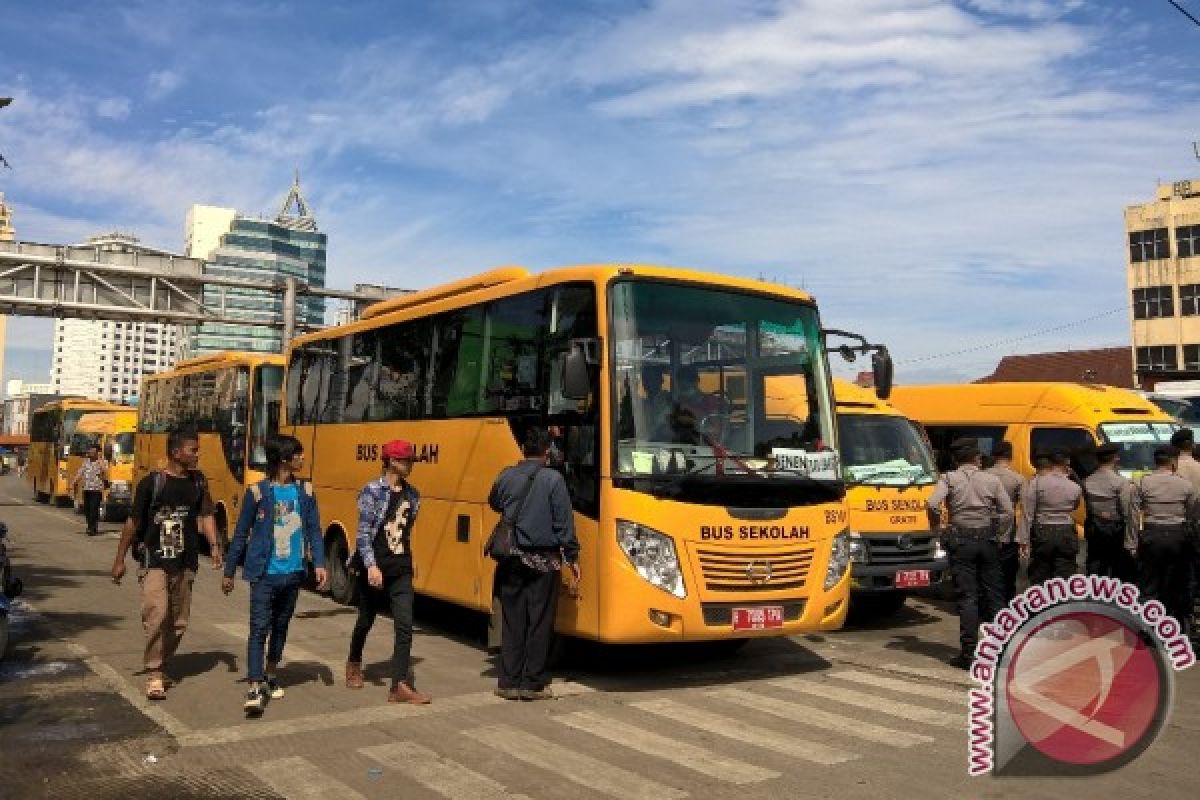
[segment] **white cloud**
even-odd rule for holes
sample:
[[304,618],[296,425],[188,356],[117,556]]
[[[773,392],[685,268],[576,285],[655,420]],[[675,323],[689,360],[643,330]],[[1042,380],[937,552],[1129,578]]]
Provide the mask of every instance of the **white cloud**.
[[148,97],[153,100],[159,100],[176,91],[183,83],[183,77],[179,72],[169,69],[152,72],[148,79]]
[[1086,4],[1081,0],[967,0],[967,5],[979,11],[1000,15],[1025,18],[1036,20],[1057,19],[1081,8]]
[[120,97],[112,97],[100,100],[96,103],[95,112],[100,117],[111,120],[122,120],[129,116],[131,109],[131,102],[128,98]]

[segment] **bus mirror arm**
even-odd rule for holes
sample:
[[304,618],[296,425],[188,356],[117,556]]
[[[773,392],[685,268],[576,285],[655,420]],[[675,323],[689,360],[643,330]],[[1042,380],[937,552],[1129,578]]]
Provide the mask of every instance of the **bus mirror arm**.
[[599,365],[599,339],[576,339],[571,341],[571,346],[563,362],[562,393],[565,398],[573,400],[586,400],[593,391],[592,367]]
[[836,329],[825,329],[821,332],[825,338],[835,336],[852,340],[855,344],[843,344],[834,348],[826,347],[840,353],[847,362],[854,362],[859,355],[871,354],[871,360],[873,384],[877,397],[885,401],[889,398],[893,386],[894,368],[893,362],[885,345],[869,343],[862,335]]

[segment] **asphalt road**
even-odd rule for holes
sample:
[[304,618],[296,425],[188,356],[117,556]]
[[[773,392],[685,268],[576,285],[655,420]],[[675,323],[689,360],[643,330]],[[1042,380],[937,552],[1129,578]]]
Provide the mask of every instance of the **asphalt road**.
[[341,675],[355,612],[307,591],[301,597],[280,676],[288,695],[271,703],[262,719],[247,721],[241,710],[248,597],[242,582],[229,598],[220,594],[218,576],[205,564],[196,582],[191,626],[172,670],[178,684],[161,704],[144,701],[137,583],[130,577],[118,588],[108,578],[116,541],[115,524],[98,537],[84,537],[82,519],[66,510],[31,504],[26,487],[12,476],[0,479],[0,518],[10,525],[13,559],[26,587],[7,658],[0,666],[0,798],[216,797],[459,798],[779,798],[981,797],[1064,798],[1193,798],[1200,729],[1200,670],[1179,675],[1172,718],[1160,739],[1130,766],[1104,776],[1069,780],[969,778],[966,773],[966,674],[944,665],[956,649],[957,621],[937,599],[914,599],[894,618],[855,625],[835,634],[757,641],[728,657],[694,647],[580,648],[555,681],[558,699],[536,703],[508,703],[491,695],[495,675],[478,617],[422,602],[414,650],[418,686],[435,698],[427,708],[385,703],[391,624],[381,618],[366,650],[367,689],[344,689]]

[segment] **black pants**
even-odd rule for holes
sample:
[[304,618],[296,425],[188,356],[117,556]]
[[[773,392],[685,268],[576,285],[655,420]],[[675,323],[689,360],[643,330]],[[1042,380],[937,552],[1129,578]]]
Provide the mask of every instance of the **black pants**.
[[386,604],[390,609],[394,626],[394,642],[392,660],[392,684],[409,681],[411,658],[414,595],[411,570],[397,576],[385,576],[382,589],[374,589],[368,585],[365,570],[359,575],[360,600],[358,617],[352,635],[348,661],[361,663],[366,638],[374,623],[379,610]]
[[1052,578],[1067,578],[1077,572],[1077,561],[1079,546],[1078,539],[1074,525],[1037,525],[1031,535],[1030,563],[1028,569],[1030,584],[1034,585],[1042,583]]
[[83,502],[87,533],[92,534],[98,533],[98,527],[103,496],[103,492],[98,490],[85,490],[83,493]]
[[532,570],[519,561],[510,559],[497,566],[496,589],[502,606],[503,623],[498,683],[499,688],[541,690],[550,683],[548,664],[552,644],[558,592],[559,576],[556,572],[544,573]]
[[1191,552],[1187,536],[1182,526],[1147,526],[1142,533],[1138,551],[1139,573],[1139,587],[1144,598],[1157,600],[1163,604],[1169,614],[1186,626],[1191,619],[1192,607],[1190,580],[1191,566],[1190,562]]
[[1002,573],[1002,593],[1003,605],[1006,605],[1016,597],[1016,588],[1020,562],[1019,548],[1016,541],[999,543],[999,555]]
[[950,567],[956,590],[960,622],[960,641],[963,655],[973,657],[981,621],[991,621],[1003,605],[1003,577],[999,546],[990,530],[975,531],[953,531],[943,540],[949,556]]
[[1095,522],[1089,521],[1085,530],[1087,545],[1086,573],[1107,577],[1115,577],[1128,582],[1134,582],[1137,578],[1132,560],[1124,544],[1125,529],[1123,524],[1103,521]]

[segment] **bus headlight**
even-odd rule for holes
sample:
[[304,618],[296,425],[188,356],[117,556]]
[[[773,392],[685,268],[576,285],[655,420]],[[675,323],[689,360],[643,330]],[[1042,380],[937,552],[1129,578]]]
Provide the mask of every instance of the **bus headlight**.
[[869,551],[867,543],[861,535],[856,533],[849,533],[849,554],[852,563],[861,564],[867,564],[869,561]]
[[839,533],[833,538],[831,552],[824,584],[824,589],[827,591],[833,588],[844,576],[851,562],[850,547],[850,535],[848,529]]
[[640,576],[652,584],[680,598],[687,597],[681,568],[673,540],[667,535],[642,525],[617,519],[616,532],[619,545]]

